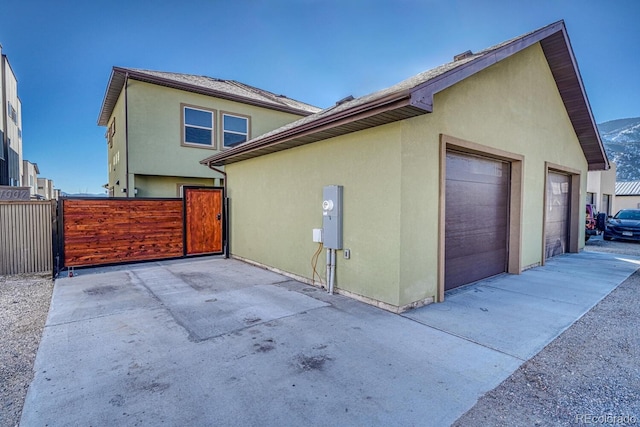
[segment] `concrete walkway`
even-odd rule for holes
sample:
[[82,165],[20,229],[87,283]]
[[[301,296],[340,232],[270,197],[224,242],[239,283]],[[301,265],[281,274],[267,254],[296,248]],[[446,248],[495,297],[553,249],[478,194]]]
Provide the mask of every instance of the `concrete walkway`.
[[35,365],[35,377],[29,390],[22,416],[21,426],[112,425],[216,425],[223,426],[342,425],[449,425],[473,405],[480,396],[495,387],[640,267],[636,258],[589,252],[552,258],[545,267],[529,270],[518,276],[502,275],[450,293],[445,303],[427,306],[398,316],[349,299],[324,292],[276,274],[233,260],[203,258],[80,271],[76,277],[57,279],[51,309]]

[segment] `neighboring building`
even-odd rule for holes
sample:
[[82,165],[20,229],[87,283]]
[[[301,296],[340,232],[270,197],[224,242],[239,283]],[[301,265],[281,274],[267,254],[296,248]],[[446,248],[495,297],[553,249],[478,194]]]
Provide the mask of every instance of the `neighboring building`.
[[614,208],[612,212],[613,214],[622,209],[640,209],[640,181],[624,181],[615,183],[615,197]]
[[23,167],[22,186],[30,188],[30,193],[32,198],[36,198],[38,194],[38,176],[40,173],[38,165],[27,160],[23,160]]
[[22,123],[21,102],[18,97],[17,80],[6,55],[2,54],[2,47],[0,44],[0,101],[2,102],[0,128],[0,185],[17,186],[22,186]]
[[323,209],[332,207],[322,199],[325,185],[343,186],[342,250],[336,258],[338,292],[396,312],[443,299],[446,290],[504,272],[518,274],[562,252],[577,252],[584,247],[586,171],[608,169],[608,160],[599,136],[563,21],[558,22],[475,54],[468,52],[456,56],[454,61],[415,76],[385,90],[339,104],[201,161],[211,167],[226,166],[228,195],[231,200],[230,233],[232,255],[311,283],[314,276],[310,261],[319,244],[312,242],[312,229],[323,227]]
[[98,125],[107,127],[108,161],[109,181],[106,187],[111,197],[179,197],[182,185],[223,185],[223,173],[196,166],[198,161],[209,154],[220,152],[237,144],[318,111],[316,107],[234,81],[200,76],[114,67],[107,88],[98,120]]
[[610,169],[599,171],[588,171],[587,186],[586,203],[591,204],[596,206],[597,211],[612,215],[616,212],[614,211],[616,191],[616,165],[612,161]]
[[37,178],[38,188],[38,195],[43,199],[47,200],[51,200],[55,199],[54,189],[54,185],[52,180],[45,178]]

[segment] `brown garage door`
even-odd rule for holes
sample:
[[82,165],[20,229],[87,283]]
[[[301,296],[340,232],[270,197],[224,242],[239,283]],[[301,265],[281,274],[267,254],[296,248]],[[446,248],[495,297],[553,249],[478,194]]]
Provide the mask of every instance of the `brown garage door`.
[[510,163],[463,154],[448,152],[446,161],[445,234],[445,291],[471,282],[505,272],[507,265],[507,258],[509,207]]
[[545,258],[549,258],[567,252],[570,206],[570,176],[553,172],[549,172],[547,177],[546,200],[545,231]]

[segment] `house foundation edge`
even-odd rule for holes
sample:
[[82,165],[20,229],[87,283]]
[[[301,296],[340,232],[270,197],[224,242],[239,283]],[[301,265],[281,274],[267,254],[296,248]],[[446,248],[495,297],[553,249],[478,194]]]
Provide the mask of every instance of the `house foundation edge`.
[[[433,303],[435,302],[434,297],[427,297],[402,306],[398,306],[381,301],[338,288],[334,288],[334,292],[338,294],[396,314],[398,314]],[[326,288],[311,280],[305,277],[263,264],[247,258],[232,254],[231,258],[247,263],[284,276],[314,287],[326,290]]]

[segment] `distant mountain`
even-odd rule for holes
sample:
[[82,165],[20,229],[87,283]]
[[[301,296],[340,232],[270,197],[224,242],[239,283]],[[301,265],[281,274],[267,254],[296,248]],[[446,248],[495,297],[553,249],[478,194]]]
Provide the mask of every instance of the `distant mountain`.
[[640,180],[640,118],[628,118],[609,121],[598,125],[601,137],[606,151],[610,161],[615,162],[617,167],[617,181],[635,181]]

